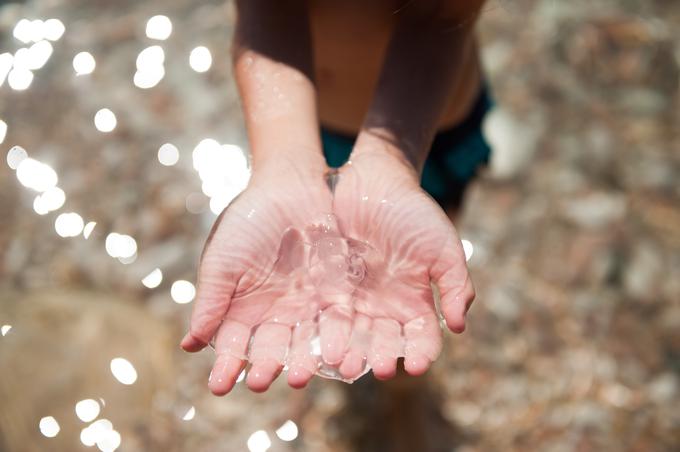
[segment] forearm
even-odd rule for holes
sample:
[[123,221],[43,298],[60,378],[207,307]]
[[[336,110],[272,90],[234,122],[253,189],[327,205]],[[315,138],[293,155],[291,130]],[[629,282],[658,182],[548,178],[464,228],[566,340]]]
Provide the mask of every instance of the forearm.
[[459,22],[443,19],[439,16],[427,17],[406,17],[398,23],[387,50],[384,63],[374,96],[355,147],[355,155],[366,152],[387,153],[397,157],[420,173],[441,118],[447,108],[452,94],[466,69],[460,66],[467,60],[467,53],[472,51],[474,43],[472,32],[477,10],[472,10],[467,20]]
[[313,82],[312,56],[308,17],[305,2],[295,1],[243,0],[238,3],[238,19],[232,51],[233,64],[236,81],[240,95],[252,154],[252,164],[256,168],[266,162],[308,162],[314,166],[324,163],[319,138],[315,88]]

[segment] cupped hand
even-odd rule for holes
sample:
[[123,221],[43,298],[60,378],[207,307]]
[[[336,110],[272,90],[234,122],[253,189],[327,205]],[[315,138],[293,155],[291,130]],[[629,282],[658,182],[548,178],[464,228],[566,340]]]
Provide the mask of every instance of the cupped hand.
[[303,261],[305,257],[305,245],[300,232],[316,228],[333,228],[328,223],[332,205],[331,193],[324,179],[324,166],[315,171],[285,161],[255,170],[249,185],[218,218],[207,241],[199,266],[198,289],[189,331],[182,341],[181,348],[191,352],[198,351],[214,340],[216,358],[208,385],[214,394],[223,395],[230,391],[247,360],[252,364],[245,383],[254,391],[265,391],[286,363],[290,368],[288,376],[291,386],[304,386],[316,371],[319,358],[311,353],[309,342],[315,330],[315,318],[323,305],[307,280],[309,276]]
[[417,173],[410,165],[391,155],[367,152],[356,156],[340,170],[334,194],[333,209],[343,235],[363,249],[358,253],[364,261],[366,269],[363,281],[355,288],[353,302],[353,318],[345,317],[346,326],[337,333],[336,346],[345,350],[343,362],[339,364],[340,373],[349,380],[362,372],[362,363],[365,359],[377,378],[386,379],[395,375],[398,357],[404,357],[404,370],[413,375],[423,374],[441,351],[441,332],[431,282],[436,284],[440,293],[440,309],[448,327],[456,333],[465,329],[465,315],[474,297],[474,289],[468,274],[462,245],[452,224],[443,211],[420,187]]

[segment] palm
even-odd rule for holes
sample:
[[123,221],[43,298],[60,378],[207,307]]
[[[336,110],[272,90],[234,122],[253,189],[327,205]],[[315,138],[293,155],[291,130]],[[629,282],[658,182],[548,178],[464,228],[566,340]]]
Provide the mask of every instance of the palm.
[[265,390],[279,372],[285,361],[297,356],[295,375],[290,378],[308,379],[317,368],[316,357],[309,353],[309,339],[314,333],[314,318],[324,305],[312,289],[304,262],[305,246],[301,233],[328,222],[328,213],[331,209],[331,193],[321,179],[290,178],[283,183],[274,174],[269,178],[262,175],[225,210],[216,223],[206,246],[199,270],[199,292],[192,319],[191,330],[181,345],[189,351],[197,350],[213,339],[217,357],[211,376],[210,387],[217,395],[230,391],[247,358],[253,365],[248,377],[248,385],[255,390]]
[[346,166],[341,172],[334,197],[334,208],[343,234],[355,241],[366,264],[366,277],[355,289],[353,306],[355,310],[354,336],[363,340],[349,340],[345,360],[339,368],[345,377],[351,378],[363,370],[361,364],[365,358],[377,377],[388,378],[395,374],[397,357],[404,356],[406,370],[414,375],[424,372],[439,353],[441,346],[441,333],[430,280],[437,279],[443,293],[442,309],[448,324],[455,331],[462,331],[464,313],[472,296],[472,287],[469,280],[460,243],[450,222],[443,212],[397,164],[386,157],[370,156]]
[[[365,160],[342,169],[334,196],[321,177],[294,177],[279,168],[268,174],[261,173],[218,219],[207,243],[199,271],[199,291],[189,332],[181,344],[185,350],[198,351],[213,339],[217,357],[209,386],[216,395],[228,393],[247,360],[252,364],[246,383],[254,391],[265,391],[286,363],[289,367],[288,382],[293,387],[303,387],[315,373],[355,380],[370,366],[378,378],[389,378],[395,373],[397,357],[404,356],[406,370],[415,375],[424,372],[441,349],[441,333],[429,280],[436,280],[442,291],[442,311],[450,328],[460,332],[464,326],[463,315],[473,295],[460,245],[453,227],[441,210],[400,167],[389,161]],[[290,177],[280,181],[281,173]]]

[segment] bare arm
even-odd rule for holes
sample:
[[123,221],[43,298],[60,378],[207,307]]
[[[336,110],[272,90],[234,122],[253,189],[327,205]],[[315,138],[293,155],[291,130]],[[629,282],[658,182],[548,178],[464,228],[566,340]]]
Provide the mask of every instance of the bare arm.
[[452,90],[463,72],[460,68],[466,52],[470,51],[473,44],[472,32],[475,21],[483,2],[478,0],[466,2],[432,0],[408,5],[399,12],[401,16],[389,44],[376,90],[353,152],[353,158],[363,153],[379,152],[395,156],[420,173],[436,131],[439,120],[444,112]]
[[239,90],[251,147],[254,170],[265,164],[294,163],[297,167],[312,171],[323,169],[324,164],[319,137],[315,88],[313,82],[313,63],[307,6],[305,0],[239,0],[237,4],[239,18],[232,51],[236,82]]

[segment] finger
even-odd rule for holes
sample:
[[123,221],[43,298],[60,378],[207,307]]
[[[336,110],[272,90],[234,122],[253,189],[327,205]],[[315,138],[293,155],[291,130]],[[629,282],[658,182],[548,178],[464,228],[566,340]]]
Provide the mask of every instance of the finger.
[[224,395],[231,391],[238,377],[244,366],[249,340],[251,335],[250,328],[239,322],[229,320],[225,320],[219,328],[217,334],[215,342],[216,360],[212,370],[209,385],[210,390],[216,395]]
[[285,325],[272,323],[266,323],[259,326],[254,334],[249,357],[252,366],[248,373],[246,380],[247,386],[255,392],[264,392],[280,372],[284,364],[291,337],[291,332],[289,327]]
[[312,341],[317,333],[317,328],[315,323],[311,321],[304,321],[295,327],[292,335],[291,348],[287,359],[288,367],[288,384],[292,387],[298,389],[303,388],[309,381],[316,372],[318,368],[318,357],[313,354],[312,349]]
[[189,331],[181,341],[181,347],[188,352],[195,352],[204,348],[214,336],[228,309],[236,285],[234,281],[238,280],[232,273],[223,270],[224,266],[223,260],[219,258],[211,251],[214,246],[208,249],[201,262],[198,279],[198,290],[191,318]]
[[401,325],[396,320],[379,318],[374,320],[372,331],[373,336],[368,356],[368,361],[373,370],[374,375],[381,380],[392,378],[396,373],[397,358],[402,355],[403,347],[401,333]]
[[410,374],[415,376],[423,374],[440,353],[442,345],[441,330],[438,320],[434,312],[412,320],[404,325],[404,335],[406,343],[404,349],[404,369]]
[[227,354],[217,355],[217,357],[211,372],[208,387],[214,395],[221,396],[225,395],[232,390],[239,375],[244,367],[245,361]]
[[372,322],[370,317],[357,313],[355,316],[351,340],[349,348],[339,368],[340,373],[345,379],[354,380],[365,371],[366,362],[367,348],[371,341],[371,326]]
[[334,305],[325,309],[321,314],[319,321],[319,332],[320,336],[322,357],[325,362],[332,366],[340,364],[343,359],[348,347],[352,326],[352,312],[350,307]]
[[431,270],[431,277],[439,288],[440,296],[440,307],[448,328],[457,333],[463,332],[465,328],[465,315],[475,296],[474,288],[467,269],[463,247],[452,226],[447,243],[442,250],[440,256]]

